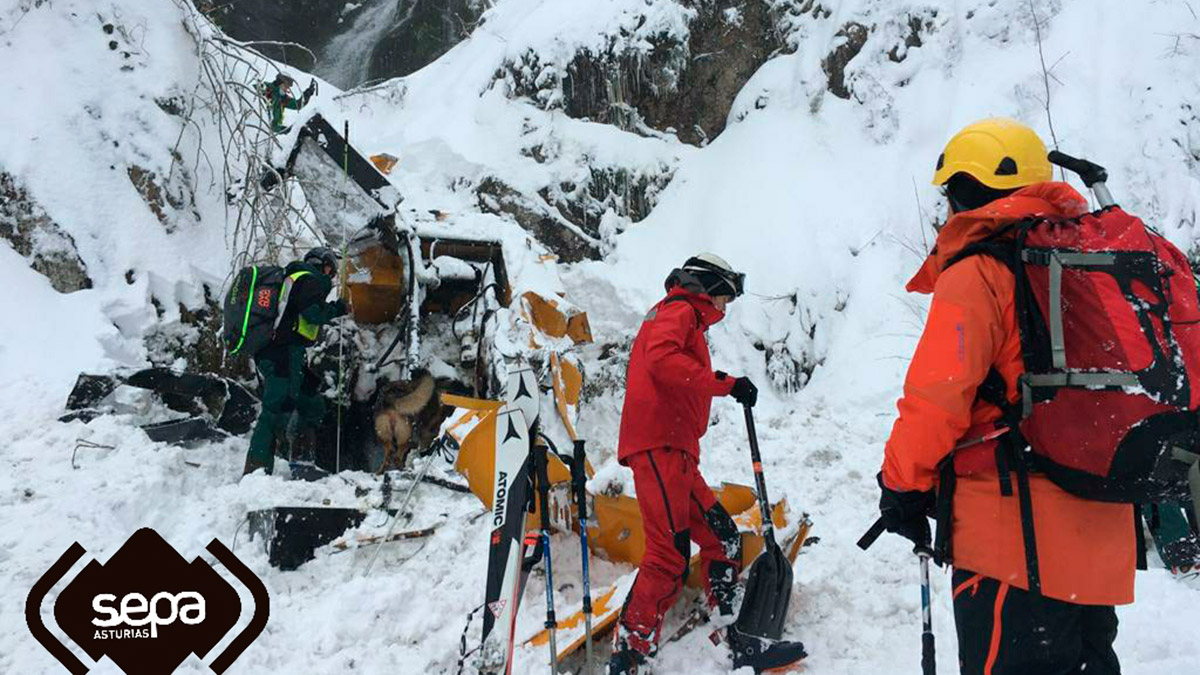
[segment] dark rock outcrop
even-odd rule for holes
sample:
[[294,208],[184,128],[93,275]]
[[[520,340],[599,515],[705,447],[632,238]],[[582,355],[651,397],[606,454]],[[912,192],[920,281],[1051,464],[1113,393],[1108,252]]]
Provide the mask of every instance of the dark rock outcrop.
[[479,0],[410,0],[415,4],[409,13],[381,38],[371,55],[369,79],[384,79],[408,75],[433,62],[471,34],[477,24],[482,13],[483,5]]
[[556,254],[563,262],[576,262],[586,259],[600,259],[600,250],[596,244],[564,224],[553,208],[542,199],[533,199],[495,177],[490,177],[483,180],[476,189],[478,204],[481,211],[509,217],[540,242]]
[[845,71],[850,61],[860,53],[866,43],[870,33],[867,27],[857,22],[850,22],[843,26],[835,36],[843,41],[822,61],[822,67],[828,78],[828,91],[839,98],[848,99],[852,95],[847,85]]
[[203,289],[205,294],[204,304],[194,310],[179,304],[179,318],[177,322],[159,323],[145,338],[149,360],[156,366],[176,367],[180,358],[186,361],[186,370],[191,373],[215,375],[243,380],[249,379],[253,374],[248,359],[229,357],[222,340],[222,314],[218,299],[213,296],[212,290],[206,284]]
[[78,255],[73,238],[61,229],[33,199],[11,174],[0,171],[0,237],[8,241],[16,252],[28,260],[32,268],[47,277],[54,288],[62,294],[93,287],[85,266]]
[[[314,52],[346,26],[346,21],[340,13],[347,4],[346,0],[290,0],[286,3],[275,0],[240,0],[230,3],[213,0],[193,0],[194,4],[226,33],[235,39],[243,41],[293,42],[303,45]],[[294,47],[258,45],[257,49],[267,57],[310,71],[314,65],[311,56],[303,50]]]
[[611,124],[647,135],[659,132],[673,133],[683,142],[702,146],[723,131],[732,103],[750,77],[775,53],[785,46],[769,0],[684,0],[680,3],[696,9],[686,41],[667,33],[648,36],[649,51],[620,35],[609,36],[607,47],[597,53],[586,49],[576,54],[561,73],[551,64],[542,64],[538,55],[530,52],[497,72],[497,78],[510,82],[510,94],[526,97],[546,108],[560,107],[571,117]]

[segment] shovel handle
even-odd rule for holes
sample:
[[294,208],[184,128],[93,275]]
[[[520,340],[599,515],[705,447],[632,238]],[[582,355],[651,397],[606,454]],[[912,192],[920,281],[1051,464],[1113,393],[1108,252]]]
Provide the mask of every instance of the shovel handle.
[[864,551],[869,549],[882,534],[885,530],[884,520],[881,518],[876,520],[874,524],[862,536],[857,543],[857,546]]
[[1106,208],[1115,205],[1115,201],[1106,184],[1108,176],[1107,171],[1104,167],[1087,160],[1075,158],[1055,150],[1048,153],[1048,160],[1052,163],[1071,171],[1079,176],[1087,187],[1092,190],[1101,206]]
[[1106,183],[1108,175],[1105,168],[1090,161],[1073,157],[1055,150],[1048,153],[1047,159],[1052,163],[1077,174],[1088,188],[1092,188],[1095,183]]
[[767,493],[761,458],[751,405],[743,404],[749,443],[761,513],[763,535],[769,548],[778,546],[774,534],[774,527],[770,512],[770,503]]

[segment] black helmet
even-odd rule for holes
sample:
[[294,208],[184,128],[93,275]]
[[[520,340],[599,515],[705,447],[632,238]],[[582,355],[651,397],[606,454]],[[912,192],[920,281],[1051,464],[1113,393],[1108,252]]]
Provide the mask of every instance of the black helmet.
[[675,286],[682,286],[691,291],[704,293],[712,297],[725,296],[736,298],[743,294],[745,274],[734,271],[730,265],[717,255],[710,253],[702,253],[688,259],[681,268],[674,269],[665,282],[668,291]]
[[313,265],[322,270],[327,265],[331,267],[336,271],[339,265],[339,257],[332,249],[325,247],[318,247],[310,250],[303,258],[303,262]]

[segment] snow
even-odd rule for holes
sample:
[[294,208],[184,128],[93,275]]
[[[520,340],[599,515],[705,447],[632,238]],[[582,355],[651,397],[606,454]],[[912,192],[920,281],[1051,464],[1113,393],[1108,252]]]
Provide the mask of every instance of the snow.
[[[616,39],[642,49],[657,32],[685,35],[695,11],[673,0],[498,0],[472,37],[412,76],[344,96],[328,85],[311,105],[339,129],[346,120],[364,155],[387,151],[401,159],[390,178],[405,198],[401,211],[417,230],[502,240],[515,292],[560,293],[587,312],[598,344],[627,344],[670,269],[697,251],[712,250],[748,273],[747,293],[709,333],[716,367],[766,383],[770,378],[765,354],[783,352],[813,375],[798,393],[765,386],[755,416],[771,493],[812,518],[819,541],[798,559],[787,635],[807,644],[808,672],[836,675],[917,671],[920,624],[916,561],[903,541],[889,535],[865,555],[853,544],[875,517],[875,477],[909,355],[923,324],[926,299],[906,297],[902,287],[932,240],[929,224],[946,206],[927,181],[942,143],[963,124],[988,115],[1015,116],[1050,137],[1034,24],[1026,2],[853,0],[790,19],[793,51],[776,55],[747,83],[731,110],[728,129],[701,150],[666,136],[641,137],[511,97],[496,72],[534,52],[542,66],[560,72],[578,50],[603,51]],[[24,2],[0,10],[0,92],[0,169],[14,174],[72,239],[96,287],[61,295],[7,245],[1,246],[0,425],[6,444],[0,454],[0,568],[8,582],[0,592],[0,673],[56,673],[60,666],[27,632],[20,609],[32,584],[74,540],[103,561],[138,527],[152,526],[189,559],[218,536],[264,580],[273,598],[269,628],[232,667],[231,673],[453,672],[465,616],[482,601],[487,529],[477,500],[426,484],[417,489],[413,518],[398,528],[439,527],[427,541],[392,545],[366,579],[364,551],[322,555],[293,573],[273,570],[242,524],[247,510],[285,505],[372,506],[353,487],[377,484],[370,475],[349,473],[310,485],[257,475],[239,481],[246,439],[233,439],[188,450],[148,442],[131,415],[57,423],[75,374],[146,364],[145,333],[202,302],[204,283],[219,292],[233,260],[219,166],[220,147],[210,126],[201,137],[158,108],[154,99],[189,94],[198,83],[200,65],[177,4],[153,0]],[[1198,21],[1185,2],[1124,3],[1117,0],[1040,0],[1032,4],[1040,19],[1055,134],[1063,151],[1106,164],[1117,201],[1154,224],[1185,251],[1195,250],[1200,189]],[[546,250],[511,220],[480,212],[471,188],[492,175],[527,195],[577,176],[590,165],[676,174],[649,217],[638,223],[605,216],[605,260],[564,266],[539,260]],[[1121,609],[1117,651],[1131,675],[1200,670],[1200,645],[1171,629],[1200,621],[1200,588],[1156,568],[1138,575],[1136,604]],[[752,482],[740,409],[720,399],[703,446],[701,469],[710,482]],[[614,457],[621,393],[609,391],[584,404],[581,423],[597,473],[592,487],[633,485]],[[129,183],[128,166],[171,175],[176,142],[197,187],[194,207],[171,212],[171,228],[164,227]],[[659,675],[729,672],[725,654],[698,633],[661,650]],[[877,27],[845,73],[851,101],[830,95],[822,62],[849,20]],[[957,670],[948,574],[936,574],[933,598],[940,670]],[[554,557],[559,611],[580,601],[578,541],[556,535]],[[520,633],[531,636],[543,622],[544,575],[535,570],[519,618]],[[593,590],[618,580],[630,568],[593,558]],[[587,374],[620,370],[593,346],[576,351]],[[544,651],[518,650],[517,672],[543,670]],[[347,23],[397,10],[399,2],[375,0]],[[904,46],[910,16],[930,24],[919,46]],[[79,449],[74,470],[69,458],[78,438],[113,447]],[[418,217],[432,208],[451,215],[445,224]],[[536,145],[554,149],[543,163],[525,152]],[[369,513],[366,530],[387,528],[378,510]],[[193,657],[177,672],[207,672]],[[120,672],[106,660],[93,673]]]

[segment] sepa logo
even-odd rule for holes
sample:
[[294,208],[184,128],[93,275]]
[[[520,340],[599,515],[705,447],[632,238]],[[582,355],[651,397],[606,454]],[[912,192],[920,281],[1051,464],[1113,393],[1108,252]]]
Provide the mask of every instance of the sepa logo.
[[[192,652],[202,659],[232,630],[243,612],[237,589],[200,556],[188,562],[152,529],[144,528],[136,532],[104,565],[93,559],[62,589],[52,607],[57,626],[95,662],[106,656],[128,675],[171,675]],[[261,581],[219,541],[213,538],[206,550],[239,582],[247,587],[254,601],[253,615],[245,629],[208,665],[215,673],[222,674],[264,629],[269,613],[269,597]],[[85,554],[84,549],[76,542],[35,585],[27,601],[26,618],[33,636],[74,675],[86,674],[90,669],[42,623],[41,609],[45,597]]]
[[[185,591],[177,595],[165,592],[156,593],[150,600],[140,593],[130,593],[121,599],[119,612],[113,605],[117,599],[116,595],[108,593],[97,594],[93,599],[92,606],[96,613],[108,615],[106,619],[92,618],[92,624],[103,629],[126,626],[126,630],[97,631],[96,637],[102,639],[145,638],[157,638],[159,625],[170,625],[178,621],[188,625],[198,625],[204,622],[206,614],[204,597],[195,591]],[[165,602],[169,608],[169,614],[163,616],[160,601]]]

